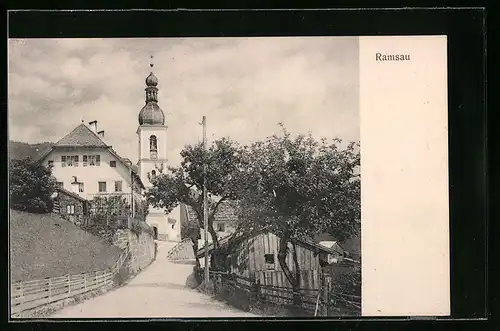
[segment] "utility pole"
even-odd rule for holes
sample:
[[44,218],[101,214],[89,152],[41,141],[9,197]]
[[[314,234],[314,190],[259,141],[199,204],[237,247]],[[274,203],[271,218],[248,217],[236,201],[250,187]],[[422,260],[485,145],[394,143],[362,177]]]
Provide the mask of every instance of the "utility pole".
[[128,220],[128,228],[131,229],[135,212],[134,209],[134,197],[133,199],[134,193],[134,180],[131,165],[127,164],[129,165],[129,170],[131,185],[131,199],[130,197],[131,205],[131,215],[129,215]]
[[203,164],[203,174],[204,172],[203,181],[203,207],[204,235],[205,259],[204,257],[205,265],[205,271],[204,269],[205,277],[205,286],[208,293],[209,289],[209,274],[208,251],[208,220],[207,191],[206,182],[207,184],[206,176],[207,178],[206,155],[207,147],[206,124],[206,118],[204,115],[202,122],[203,128],[203,148],[204,152],[203,157],[204,157]]

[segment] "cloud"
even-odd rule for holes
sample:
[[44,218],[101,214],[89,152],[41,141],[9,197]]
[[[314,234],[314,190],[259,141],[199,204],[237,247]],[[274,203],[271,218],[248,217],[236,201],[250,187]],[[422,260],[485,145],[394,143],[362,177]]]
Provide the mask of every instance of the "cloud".
[[165,113],[168,130],[169,159],[175,164],[180,160],[178,154],[184,145],[194,143],[201,139],[202,129],[199,123],[203,115],[207,116],[209,141],[226,135],[244,144],[263,138],[278,131],[277,122],[283,122],[292,133],[311,133],[317,137],[339,137],[345,140],[359,140],[359,116],[358,47],[357,38],[337,37],[319,37],[315,38],[198,38],[124,39],[47,39],[9,40],[9,59],[8,102],[10,139],[29,142],[56,141],[81,122],[82,117],[85,121],[98,120],[100,128],[106,131],[106,137],[120,155],[137,161],[137,116],[144,103],[144,79],[149,73],[149,55],[154,54],[154,71],[159,80],[159,104]]

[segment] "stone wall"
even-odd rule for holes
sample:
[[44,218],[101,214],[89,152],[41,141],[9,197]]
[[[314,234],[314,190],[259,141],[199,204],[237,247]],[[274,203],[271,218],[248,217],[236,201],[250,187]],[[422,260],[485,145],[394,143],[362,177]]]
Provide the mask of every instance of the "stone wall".
[[128,229],[119,229],[115,234],[113,238],[113,244],[123,249],[129,244],[131,254],[128,263],[129,271],[135,274],[148,266],[155,259],[155,243],[151,234],[142,232],[138,235]]

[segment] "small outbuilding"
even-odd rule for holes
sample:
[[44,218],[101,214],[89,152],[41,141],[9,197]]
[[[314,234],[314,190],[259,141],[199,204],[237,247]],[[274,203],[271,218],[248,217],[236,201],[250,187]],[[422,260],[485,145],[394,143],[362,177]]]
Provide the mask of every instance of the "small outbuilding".
[[[266,229],[246,234],[235,233],[219,242],[219,248],[215,250],[211,244],[208,249],[211,268],[249,278],[260,280],[261,285],[266,285],[291,288],[278,260],[280,237]],[[301,276],[301,288],[310,289],[319,289],[322,266],[330,262],[335,263],[341,261],[345,255],[343,249],[336,243],[330,247],[317,243],[312,240],[303,239],[296,243],[297,259]],[[293,258],[293,247],[289,242],[286,260],[288,267],[293,274],[296,268]],[[198,252],[198,258],[204,257],[205,251],[202,247]]]

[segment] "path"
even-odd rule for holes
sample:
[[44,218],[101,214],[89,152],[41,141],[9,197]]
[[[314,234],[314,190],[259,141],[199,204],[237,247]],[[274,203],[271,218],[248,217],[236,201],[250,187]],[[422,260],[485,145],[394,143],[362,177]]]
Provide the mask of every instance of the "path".
[[207,317],[259,317],[259,316],[240,311],[186,286],[192,281],[193,264],[181,264],[169,262],[166,258],[166,254],[173,244],[168,242],[159,242],[157,260],[134,278],[126,285],[73,306],[68,307],[55,314],[50,318],[132,318]]

